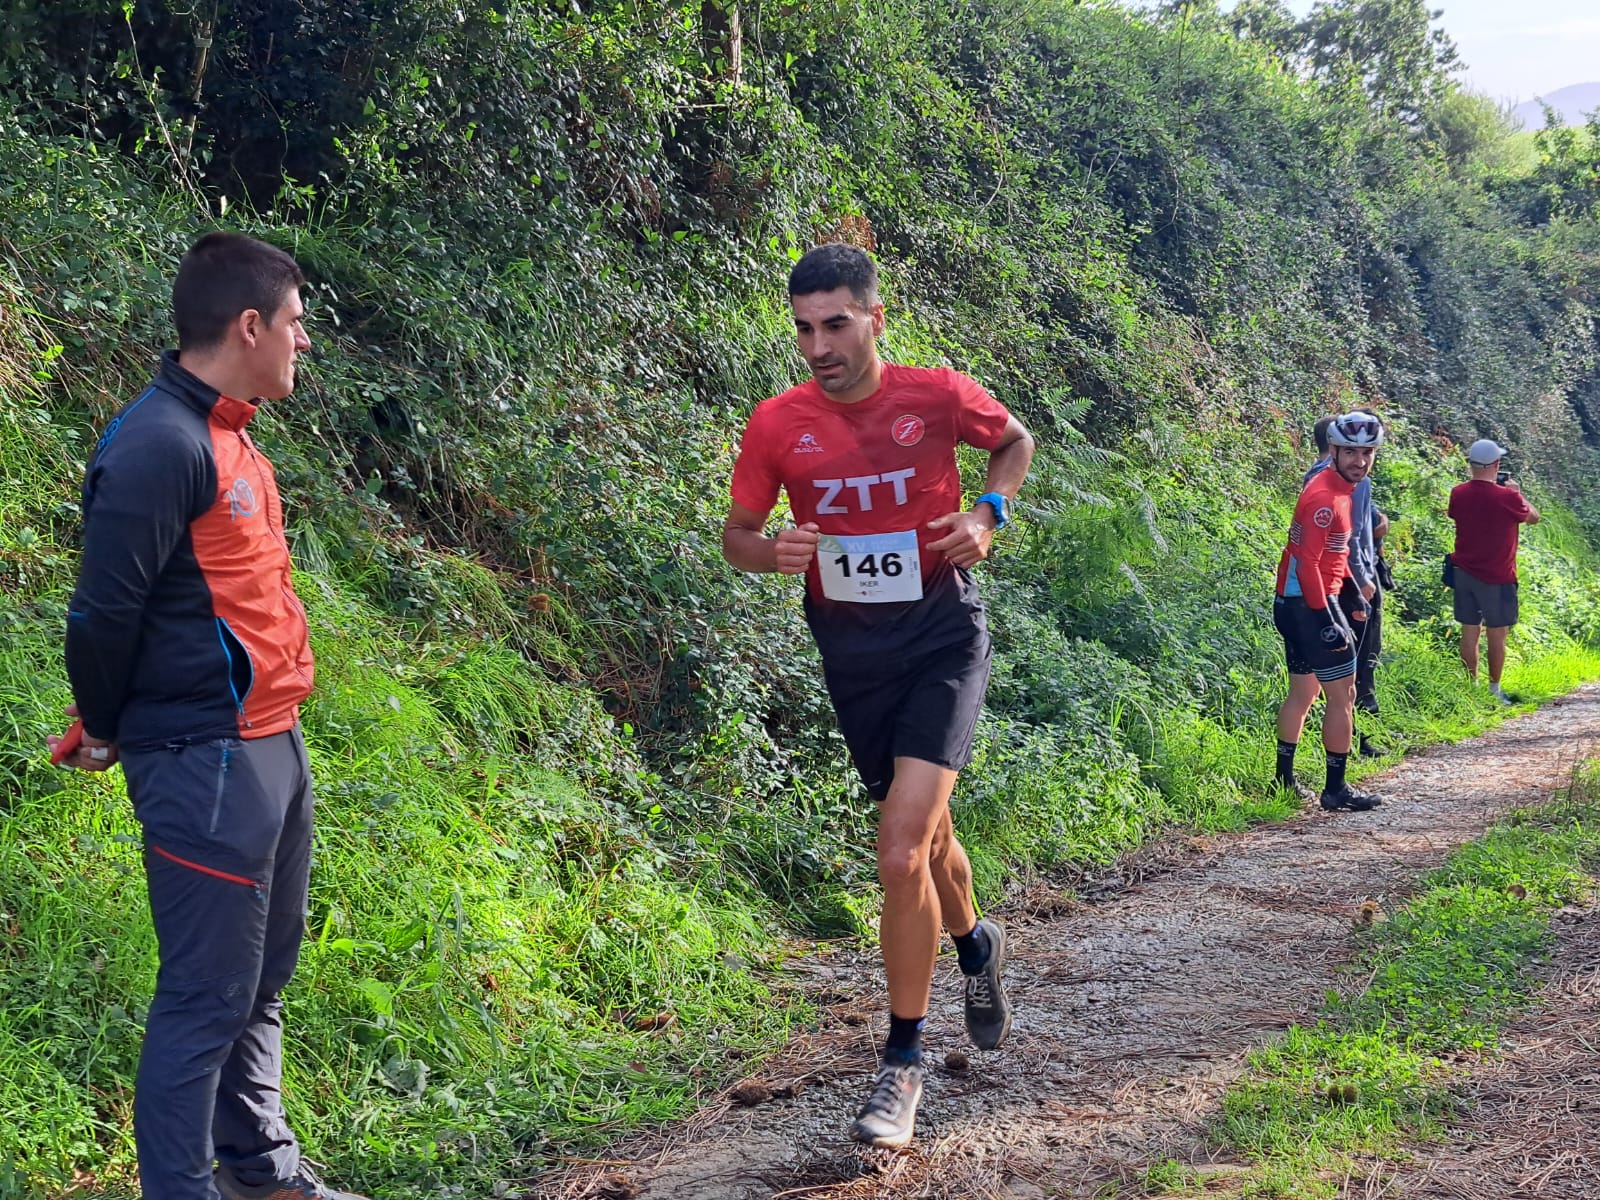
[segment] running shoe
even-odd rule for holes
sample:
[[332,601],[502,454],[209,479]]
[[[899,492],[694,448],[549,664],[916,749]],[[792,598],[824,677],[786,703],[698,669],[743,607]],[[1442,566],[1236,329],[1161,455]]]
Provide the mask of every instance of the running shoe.
[[1490,696],[1500,704],[1504,706],[1510,706],[1514,703],[1510,697],[1503,691],[1499,685],[1495,685],[1490,687]]
[[226,1168],[219,1168],[214,1175],[214,1183],[223,1200],[367,1200],[358,1194],[336,1190],[324,1184],[308,1165],[302,1164],[293,1177],[260,1185],[245,1185],[236,1180]]
[[874,1078],[872,1092],[849,1130],[851,1139],[878,1148],[897,1148],[905,1145],[913,1138],[916,1114],[923,1088],[923,1068],[921,1063],[901,1063],[883,1062]]
[[1360,791],[1346,784],[1336,792],[1323,791],[1320,798],[1320,806],[1327,811],[1368,811],[1382,804],[1381,798],[1373,794]]
[[981,970],[977,973],[966,976],[964,1004],[965,1027],[977,1048],[988,1050],[998,1048],[1007,1036],[1012,1022],[1012,1010],[1004,992],[1002,976],[1006,952],[1006,930],[1000,923],[989,919],[979,920],[979,927],[984,929],[990,952]]

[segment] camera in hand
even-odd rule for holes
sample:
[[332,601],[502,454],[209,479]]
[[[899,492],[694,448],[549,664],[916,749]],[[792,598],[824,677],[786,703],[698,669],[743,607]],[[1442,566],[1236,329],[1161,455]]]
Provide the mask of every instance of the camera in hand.
[[1504,486],[1509,480],[1510,476],[1508,470],[1502,469],[1497,472],[1496,479],[1497,484]]

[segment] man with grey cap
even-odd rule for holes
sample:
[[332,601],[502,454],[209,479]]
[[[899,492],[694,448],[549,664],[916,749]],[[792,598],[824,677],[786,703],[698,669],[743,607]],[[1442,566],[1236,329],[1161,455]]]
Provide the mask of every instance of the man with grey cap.
[[1453,488],[1447,513],[1456,525],[1455,545],[1451,558],[1454,568],[1454,617],[1462,625],[1461,657],[1474,683],[1478,676],[1480,628],[1487,627],[1490,694],[1503,704],[1511,703],[1501,688],[1508,630],[1518,620],[1518,586],[1516,562],[1520,525],[1538,523],[1540,512],[1523,496],[1517,483],[1499,470],[1507,450],[1491,439],[1478,439],[1468,448],[1467,457],[1472,479]]

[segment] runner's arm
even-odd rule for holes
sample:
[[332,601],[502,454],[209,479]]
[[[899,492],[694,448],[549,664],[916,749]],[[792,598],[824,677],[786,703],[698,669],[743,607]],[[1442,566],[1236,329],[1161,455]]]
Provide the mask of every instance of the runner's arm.
[[809,523],[798,528],[784,528],[774,538],[764,534],[768,513],[759,513],[736,502],[730,502],[730,509],[723,528],[722,542],[725,559],[738,570],[755,573],[802,574],[814,558],[819,537],[817,525]]
[[[929,544],[928,549],[941,553],[957,567],[970,568],[987,558],[999,516],[988,503],[981,503],[969,511],[947,514],[928,523],[929,528],[950,530],[943,538]],[[1002,493],[1009,500],[1015,497],[1026,475],[1034,450],[1034,440],[1015,416],[1008,416],[1008,421],[991,453],[986,480],[986,491]]]
[[1014,500],[1026,477],[1035,449],[1034,439],[1018,419],[1011,415],[998,443],[991,452],[987,470],[986,491],[1002,493],[1009,500]]

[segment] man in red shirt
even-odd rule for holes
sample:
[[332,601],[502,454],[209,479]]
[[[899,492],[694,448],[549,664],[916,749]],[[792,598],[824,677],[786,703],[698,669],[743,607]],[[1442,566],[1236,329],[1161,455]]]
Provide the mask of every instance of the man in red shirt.
[[[969,859],[954,834],[949,803],[959,770],[967,764],[991,664],[985,612],[969,570],[985,558],[1032,461],[1033,440],[1018,420],[973,380],[952,370],[914,368],[882,362],[875,342],[885,328],[874,263],[856,247],[830,243],[811,250],[790,272],[789,292],[800,349],[813,379],[759,404],[747,426],[734,472],[723,542],[725,558],[739,570],[806,576],[805,611],[843,736],[866,789],[880,805],[876,861],[884,896],[879,938],[888,978],[890,1025],[880,1070],[850,1132],[857,1141],[893,1148],[911,1140],[922,1087],[921,1029],[928,1009],[941,925],[951,930],[965,981],[965,1023],[976,1045],[995,1049],[1008,1033],[1012,1014],[1001,984],[1007,937],[1000,923],[976,916]],[[955,453],[962,442],[990,451],[986,493],[965,511]],[[783,490],[797,523],[768,536],[765,523]]]
[[1456,525],[1455,546],[1451,557],[1454,568],[1454,617],[1462,626],[1460,655],[1474,683],[1478,673],[1480,629],[1487,626],[1490,692],[1501,704],[1511,704],[1501,687],[1508,631],[1518,620],[1518,585],[1516,562],[1520,524],[1537,524],[1541,514],[1522,494],[1516,481],[1498,478],[1505,450],[1491,439],[1479,439],[1469,447],[1467,457],[1472,479],[1453,488],[1447,512]]
[[1294,772],[1294,758],[1305,721],[1319,693],[1328,698],[1322,731],[1327,773],[1319,804],[1326,810],[1367,811],[1381,803],[1378,797],[1353,789],[1344,779],[1352,739],[1358,640],[1339,602],[1343,589],[1358,619],[1367,619],[1367,602],[1358,590],[1343,588],[1349,576],[1348,558],[1353,534],[1352,493],[1368,474],[1383,436],[1381,421],[1371,415],[1354,411],[1334,419],[1327,429],[1331,466],[1310,475],[1297,502],[1277,575],[1273,620],[1284,641],[1291,686],[1278,715],[1277,780],[1282,787],[1303,795]]

